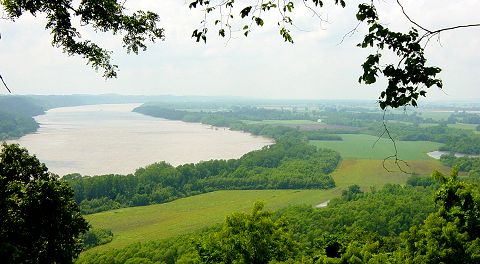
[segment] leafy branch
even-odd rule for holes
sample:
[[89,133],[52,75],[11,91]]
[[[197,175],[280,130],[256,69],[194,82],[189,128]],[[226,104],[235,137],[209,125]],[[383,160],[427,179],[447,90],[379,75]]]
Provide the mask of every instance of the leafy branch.
[[112,78],[117,76],[118,65],[112,65],[111,52],[101,47],[89,40],[84,40],[76,27],[72,24],[72,20],[79,19],[81,26],[90,25],[95,31],[110,32],[114,35],[123,34],[123,46],[128,53],[132,52],[136,54],[141,50],[146,50],[146,41],[164,40],[164,29],[156,27],[160,17],[155,13],[148,11],[137,11],[130,15],[125,14],[123,3],[118,0],[82,0],[75,7],[72,0],[56,1],[43,0],[33,1],[11,0],[2,0],[0,3],[4,8],[9,19],[14,21],[25,13],[30,13],[35,16],[39,13],[47,15],[46,29],[50,30],[52,37],[52,45],[61,49],[70,56],[77,55],[82,57],[96,70],[102,69],[104,78]]

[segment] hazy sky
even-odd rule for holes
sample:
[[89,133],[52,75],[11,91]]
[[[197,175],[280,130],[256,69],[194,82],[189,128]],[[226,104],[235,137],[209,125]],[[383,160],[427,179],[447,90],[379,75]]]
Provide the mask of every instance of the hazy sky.
[[[189,37],[202,18],[199,10],[188,10],[188,0],[131,0],[126,3],[129,10],[148,9],[157,12],[161,18],[160,26],[166,29],[166,40],[149,45],[148,50],[137,55],[127,55],[121,44],[120,38],[104,34],[97,34],[87,28],[81,28],[83,37],[91,38],[104,47],[115,52],[111,55],[120,69],[118,79],[104,80],[100,71],[96,72],[79,57],[68,57],[56,48],[52,47],[49,32],[44,29],[45,18],[26,15],[15,22],[0,19],[0,72],[15,94],[44,94],[99,93],[175,95],[241,96],[262,98],[321,99],[376,99],[383,85],[369,86],[359,85],[357,81],[366,52],[355,46],[360,40],[365,28],[360,28],[360,32],[339,44],[343,36],[356,26],[355,14],[358,1],[347,1],[348,9],[329,5],[320,11],[324,18],[328,18],[328,22],[321,22],[302,6],[296,7],[297,13],[294,19],[298,29],[292,28],[295,44],[284,43],[278,32],[277,17],[267,15],[264,28],[256,28],[246,39],[240,32],[230,41],[217,37],[216,30],[212,27],[207,44],[197,43]],[[436,39],[429,44],[427,51],[430,62],[444,69],[441,75],[445,85],[444,93],[435,88],[429,91],[430,98],[448,100],[480,98],[480,79],[478,75],[480,71],[480,27],[442,33],[440,43]],[[460,24],[479,23],[480,0],[455,1],[445,0],[403,0],[404,6],[411,17],[426,27],[432,29]],[[377,1],[382,20],[392,28],[406,29],[409,25],[395,0]],[[4,89],[0,89],[2,95],[6,93]],[[210,17],[212,24],[215,18]]]

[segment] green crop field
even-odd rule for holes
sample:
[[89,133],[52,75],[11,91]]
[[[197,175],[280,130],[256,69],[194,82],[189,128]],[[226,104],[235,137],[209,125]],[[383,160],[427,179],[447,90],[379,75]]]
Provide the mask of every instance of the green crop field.
[[475,130],[477,126],[476,124],[475,124],[455,123],[457,124],[449,124],[446,126],[459,129],[470,130],[475,132],[479,132]]
[[[360,134],[342,134],[343,141],[324,141],[314,140],[310,141],[314,146],[325,148],[329,148],[338,151],[341,155],[343,159],[368,159],[381,160],[395,153],[392,141],[382,138],[375,144],[378,138],[375,136]],[[396,141],[399,158],[406,160],[427,160],[431,159],[426,153],[436,150],[442,145],[439,143],[424,141]]]
[[328,190],[251,190],[219,191],[185,198],[162,204],[138,207],[124,208],[85,216],[93,228],[104,228],[111,229],[114,234],[114,240],[110,243],[90,250],[105,250],[123,247],[133,243],[161,239],[171,237],[201,229],[223,221],[225,216],[233,212],[250,210],[255,201],[264,201],[268,209],[278,209],[289,205],[302,204],[316,205],[339,195],[340,190],[336,189]]
[[319,123],[311,120],[265,120],[259,121],[247,120],[243,120],[241,121],[247,124],[251,124],[276,125],[300,125],[313,124],[317,124]]
[[451,114],[451,112],[447,112],[429,111],[422,111],[421,113],[421,117],[426,118],[431,118],[434,120],[439,121],[443,119],[443,120],[447,120],[448,118]]
[[342,189],[350,185],[356,184],[360,186],[365,190],[368,191],[370,186],[380,187],[387,183],[398,184],[404,184],[410,175],[409,173],[426,176],[431,174],[434,170],[438,170],[444,173],[448,173],[449,169],[441,164],[438,160],[409,160],[404,163],[399,163],[401,169],[408,173],[403,172],[391,161],[385,162],[385,169],[383,166],[383,160],[373,160],[359,159],[357,160],[343,160],[336,171],[332,175],[338,188]]

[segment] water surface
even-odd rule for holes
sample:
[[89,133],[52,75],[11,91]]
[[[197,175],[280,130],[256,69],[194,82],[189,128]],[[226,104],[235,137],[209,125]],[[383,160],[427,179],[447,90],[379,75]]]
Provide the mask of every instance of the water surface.
[[160,161],[166,161],[173,165],[197,162],[204,160],[238,158],[248,152],[272,143],[270,139],[255,136],[241,132],[199,124],[168,120],[146,116],[130,111],[140,104],[112,104],[110,105],[95,105],[57,108],[47,111],[45,115],[34,117],[41,126],[36,133],[30,134],[12,142],[18,143],[26,148],[44,162],[51,171],[60,175],[76,172],[86,175],[97,175],[113,173],[125,174],[134,172],[137,168]]
[[[435,159],[440,159],[441,156],[444,155],[450,154],[452,152],[446,151],[431,151],[433,152],[429,152],[426,154]],[[454,153],[454,156],[457,157],[480,157],[479,155],[473,155],[461,153]]]

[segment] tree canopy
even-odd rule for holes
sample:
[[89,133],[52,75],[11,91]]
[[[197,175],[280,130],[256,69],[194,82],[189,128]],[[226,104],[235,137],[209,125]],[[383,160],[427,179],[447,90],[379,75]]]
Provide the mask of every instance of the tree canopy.
[[73,197],[73,191],[66,182],[60,181],[58,177],[49,173],[45,165],[34,156],[29,155],[27,150],[14,144],[2,144],[0,155],[0,258],[6,263],[71,263],[73,258],[77,257],[83,247],[80,237],[88,228],[87,222],[81,215]]
[[136,11],[129,15],[125,13],[125,9],[122,1],[114,0],[83,0],[76,4],[72,0],[62,1],[34,0],[30,1],[18,0],[1,0],[0,3],[5,9],[9,19],[14,20],[20,17],[25,13],[31,13],[32,15],[43,14],[48,18],[45,28],[51,32],[52,38],[52,45],[62,49],[69,55],[78,55],[84,58],[96,69],[103,69],[103,77],[110,78],[117,76],[117,65],[112,64],[110,52],[92,41],[83,39],[78,29],[74,24],[74,20],[78,19],[81,25],[90,25],[95,31],[110,32],[115,35],[120,33],[123,37],[123,46],[130,52],[138,53],[139,50],[146,50],[146,41],[164,40],[164,29],[158,27],[159,15],[149,11]]

